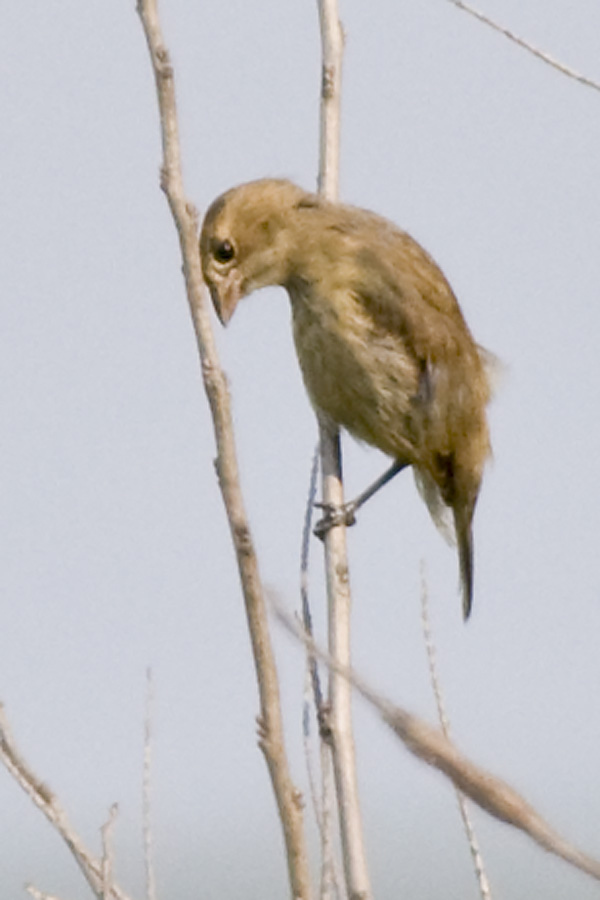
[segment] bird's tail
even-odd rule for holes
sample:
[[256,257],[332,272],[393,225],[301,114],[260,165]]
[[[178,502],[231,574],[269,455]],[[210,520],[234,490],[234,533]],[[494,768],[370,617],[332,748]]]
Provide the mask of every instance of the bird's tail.
[[460,576],[464,619],[468,619],[471,612],[473,597],[473,576],[474,572],[472,523],[477,493],[475,499],[465,501],[464,496],[459,501],[456,497],[452,500],[444,500],[440,488],[427,470],[421,470],[414,467],[415,480],[420,493],[427,505],[433,520],[444,537],[452,544],[456,543],[458,548]]
[[474,572],[473,553],[473,540],[472,527],[473,509],[462,504],[453,508],[455,528],[458,548],[464,619],[467,620],[471,612],[473,599],[473,576]]

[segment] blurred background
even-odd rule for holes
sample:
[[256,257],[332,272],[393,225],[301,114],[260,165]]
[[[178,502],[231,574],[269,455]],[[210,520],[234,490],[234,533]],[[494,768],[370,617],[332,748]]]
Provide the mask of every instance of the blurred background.
[[[179,899],[287,896],[281,838],[267,772],[256,742],[257,695],[237,573],[213,466],[215,448],[183,286],[176,234],[159,183],[160,145],[154,82],[134,2],[31,2],[6,6],[0,38],[3,199],[0,211],[0,442],[0,695],[22,753],[61,800],[82,836],[99,851],[99,829],[117,800],[117,876],[138,898],[142,894],[141,779],[145,670],[151,665],[155,679],[154,812],[159,896]],[[476,593],[472,621],[462,624],[455,553],[437,533],[408,473],[365,507],[349,535],[356,666],[382,693],[435,721],[420,622],[420,559],[426,561],[432,622],[446,701],[458,745],[520,790],[563,835],[600,857],[600,711],[597,700],[600,675],[600,422],[600,221],[600,94],[556,72],[446,1],[344,0],[340,10],[347,36],[344,77],[341,197],[390,217],[417,238],[444,268],[477,339],[502,361],[491,417],[494,452],[476,515]],[[160,13],[176,73],[186,190],[201,212],[224,188],[260,176],[288,176],[311,190],[316,185],[321,48],[314,2],[200,3],[162,0]],[[298,374],[285,292],[270,289],[245,301],[226,333],[215,323],[221,358],[231,383],[243,487],[265,580],[291,609],[297,607],[300,539],[316,425]],[[476,898],[476,886],[452,790],[443,779],[412,760],[360,701],[355,703],[359,773],[375,897]],[[21,896],[25,880],[66,899],[88,896],[80,874],[58,837],[5,771],[0,772],[0,900]],[[593,898],[598,886],[506,827],[474,813],[493,891],[497,897]],[[569,65],[599,80],[600,5],[593,1],[481,2],[478,6]],[[304,667],[300,650],[274,626],[288,741],[296,784],[307,789],[300,730]],[[384,468],[383,456],[345,439],[346,492],[352,496]],[[323,622],[322,557],[315,540],[311,560],[316,622]]]

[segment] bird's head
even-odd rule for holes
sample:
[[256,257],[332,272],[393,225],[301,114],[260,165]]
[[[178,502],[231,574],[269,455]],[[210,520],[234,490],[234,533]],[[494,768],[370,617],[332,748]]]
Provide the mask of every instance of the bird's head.
[[240,300],[255,290],[272,285],[285,285],[290,277],[295,242],[294,231],[294,211],[311,196],[289,181],[266,179],[248,183],[232,189],[217,198],[207,211],[201,231],[200,250],[203,274],[210,291],[217,315],[223,324],[227,324]]

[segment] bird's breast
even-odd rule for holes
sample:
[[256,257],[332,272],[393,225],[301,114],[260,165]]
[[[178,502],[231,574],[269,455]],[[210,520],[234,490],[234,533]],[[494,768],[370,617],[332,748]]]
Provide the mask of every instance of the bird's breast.
[[351,293],[338,290],[324,296],[307,285],[300,283],[288,287],[292,306],[294,340],[306,388],[314,405],[356,437],[375,446],[392,457],[413,460],[418,439],[413,422],[414,399],[418,390],[419,376],[417,364],[407,351],[401,337],[378,330],[358,301]]

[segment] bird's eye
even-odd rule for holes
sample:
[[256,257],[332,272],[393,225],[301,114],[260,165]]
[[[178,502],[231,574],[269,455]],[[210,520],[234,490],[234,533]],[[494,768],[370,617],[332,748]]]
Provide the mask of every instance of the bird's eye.
[[215,243],[213,247],[213,256],[217,262],[224,263],[231,261],[235,255],[235,251],[232,243],[228,240],[223,240]]

